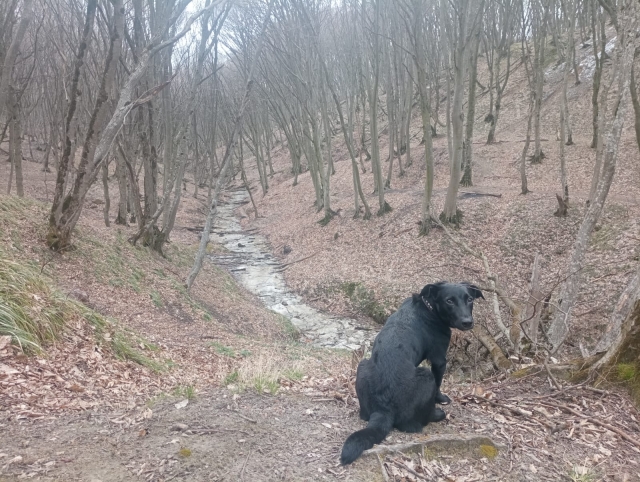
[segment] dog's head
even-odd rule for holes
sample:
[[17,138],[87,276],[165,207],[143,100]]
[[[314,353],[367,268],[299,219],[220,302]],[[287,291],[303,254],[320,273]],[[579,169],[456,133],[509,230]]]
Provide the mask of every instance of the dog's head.
[[467,283],[449,283],[441,282],[439,283],[426,285],[422,290],[420,294],[428,308],[426,309],[431,309],[443,321],[447,323],[449,327],[465,331],[473,328],[474,321],[472,316],[473,306],[473,301],[478,298],[484,298],[480,289],[474,285]]

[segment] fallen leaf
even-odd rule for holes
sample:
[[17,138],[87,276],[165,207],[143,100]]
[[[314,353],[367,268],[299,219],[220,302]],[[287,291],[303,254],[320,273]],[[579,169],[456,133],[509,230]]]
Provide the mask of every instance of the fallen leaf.
[[531,472],[535,474],[538,472],[536,468],[533,464],[529,464],[531,465],[529,467]]
[[19,371],[7,365],[0,363],[0,374],[6,375],[10,375],[19,373]]
[[494,418],[497,422],[502,423],[507,423],[507,422],[506,418],[502,415],[498,413],[496,413],[495,415],[494,413]]
[[6,335],[4,336],[0,336],[0,350],[1,350],[10,345],[11,341],[11,336]]
[[186,407],[188,405],[189,401],[190,400],[186,399],[182,401],[175,404],[175,408],[177,409],[181,409]]
[[607,456],[611,456],[612,452],[609,450],[603,447],[604,446],[599,446],[599,448],[598,448],[601,453]]

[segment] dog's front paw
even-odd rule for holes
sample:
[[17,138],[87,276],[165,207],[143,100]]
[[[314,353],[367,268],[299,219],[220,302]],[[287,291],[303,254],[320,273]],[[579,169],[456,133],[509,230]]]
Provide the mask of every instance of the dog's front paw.
[[451,403],[451,399],[447,396],[441,393],[437,393],[436,397],[435,398],[436,403],[445,405]]

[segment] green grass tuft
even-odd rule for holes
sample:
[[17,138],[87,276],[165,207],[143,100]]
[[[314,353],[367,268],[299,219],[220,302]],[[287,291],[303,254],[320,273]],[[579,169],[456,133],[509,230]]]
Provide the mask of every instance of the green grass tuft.
[[231,357],[235,357],[235,352],[233,349],[222,344],[217,342],[213,342],[209,344],[214,348],[217,353],[226,356]]
[[4,251],[0,250],[0,335],[8,335],[12,337],[12,342],[27,353],[40,352],[45,344],[57,340],[65,330],[65,320],[75,318],[81,314],[78,304],[68,299],[60,293],[52,289],[50,281],[40,273],[35,264],[20,263],[15,261]]
[[177,397],[182,397],[191,400],[195,399],[196,393],[196,388],[192,385],[187,385],[185,386],[178,386],[173,389],[173,395]]
[[237,382],[239,378],[239,373],[236,369],[234,371],[230,373],[224,378],[223,383],[225,386],[233,384]]
[[618,378],[624,381],[628,381],[633,380],[636,376],[636,365],[629,363],[621,363],[617,365]]
[[388,311],[387,306],[376,299],[375,294],[372,290],[368,290],[361,282],[344,282],[339,285],[339,290],[345,294],[351,301],[357,310],[370,317],[379,324],[384,324],[388,316]]
[[154,305],[158,308],[162,308],[163,304],[162,298],[160,294],[156,290],[152,290],[150,293],[150,297]]

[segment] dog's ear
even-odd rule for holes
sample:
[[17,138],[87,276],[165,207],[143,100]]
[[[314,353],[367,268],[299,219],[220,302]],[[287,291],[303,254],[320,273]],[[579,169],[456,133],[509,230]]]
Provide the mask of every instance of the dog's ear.
[[420,293],[420,296],[423,297],[427,299],[433,299],[441,288],[443,284],[442,282],[438,282],[440,283],[430,284],[424,286]]
[[485,299],[481,290],[476,286],[472,284],[468,283],[464,282],[466,283],[460,283],[466,287],[471,297],[474,299],[480,298]]

